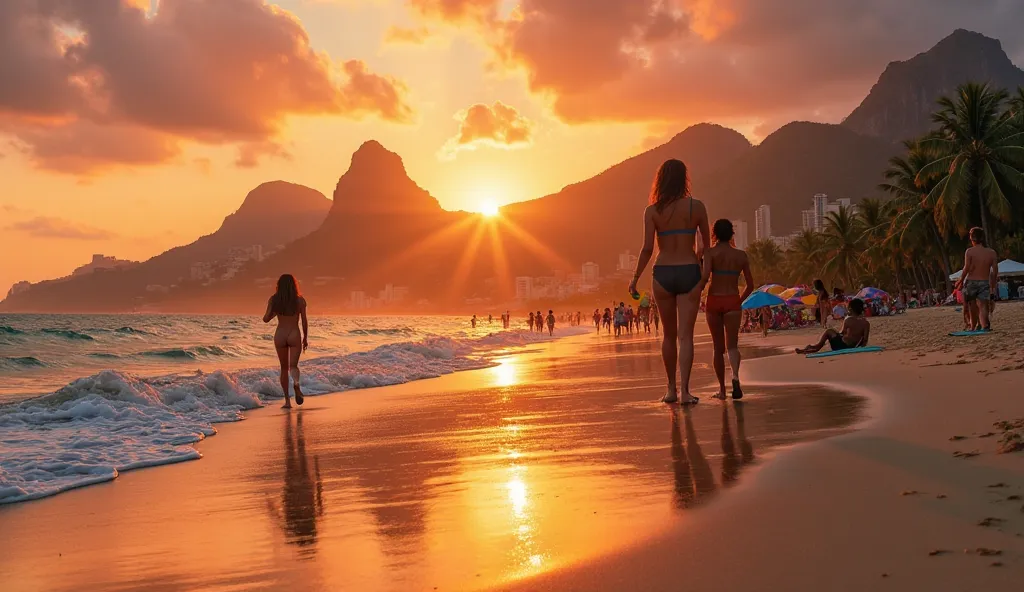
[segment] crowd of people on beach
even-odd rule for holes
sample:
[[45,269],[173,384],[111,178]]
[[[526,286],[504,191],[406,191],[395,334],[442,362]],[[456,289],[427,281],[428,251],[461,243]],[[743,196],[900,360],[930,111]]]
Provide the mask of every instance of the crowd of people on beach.
[[[714,344],[713,363],[720,390],[714,397],[726,399],[725,358],[729,358],[733,399],[741,399],[739,333],[760,330],[765,337],[770,330],[819,325],[823,331],[817,342],[795,350],[799,353],[816,353],[828,345],[836,352],[867,346],[870,334],[869,317],[899,314],[911,308],[959,302],[963,305],[965,326],[968,332],[989,332],[998,284],[997,255],[987,244],[982,228],[970,229],[971,247],[966,251],[963,270],[951,296],[931,289],[869,298],[847,298],[840,287],[829,292],[821,279],[813,282],[813,303],[804,309],[767,305],[746,310],[744,306],[755,285],[746,252],[735,247],[733,222],[723,218],[711,225],[705,204],[691,196],[688,169],[682,161],[671,159],[664,162],[656,173],[643,219],[643,243],[628,291],[638,306],[624,302],[594,311],[591,318],[598,334],[632,335],[663,331],[662,354],[668,385],[662,402],[690,405],[700,401],[688,389],[694,354],[693,338],[697,315],[703,311]],[[305,302],[292,275],[281,275],[274,294],[268,301],[263,322],[279,319],[274,341],[281,367],[280,380],[286,408],[290,407],[289,378],[298,404],[303,404],[298,363],[300,355],[308,346],[308,325]],[[529,331],[554,335],[557,322],[579,327],[583,322],[582,312],[556,314],[551,309],[528,312],[525,321]],[[658,248],[653,270],[652,292],[641,294],[636,285],[655,253],[655,244]],[[499,315],[503,328],[510,329],[512,322],[510,310]],[[843,321],[839,330],[829,328],[829,319]],[[469,322],[474,329],[480,321],[474,314]],[[493,314],[487,316],[488,325],[494,322]]]

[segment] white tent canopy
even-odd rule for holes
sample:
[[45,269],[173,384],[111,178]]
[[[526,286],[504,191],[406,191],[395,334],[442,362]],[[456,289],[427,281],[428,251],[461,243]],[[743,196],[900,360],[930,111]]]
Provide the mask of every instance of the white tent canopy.
[[[998,277],[1024,277],[1024,264],[1008,259],[998,263]],[[962,274],[962,270],[949,276],[951,280],[959,280]]]

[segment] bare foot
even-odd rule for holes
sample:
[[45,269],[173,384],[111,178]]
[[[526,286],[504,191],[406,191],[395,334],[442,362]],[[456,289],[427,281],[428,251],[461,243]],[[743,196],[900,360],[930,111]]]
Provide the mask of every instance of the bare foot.
[[681,406],[694,405],[699,403],[699,398],[694,396],[687,393],[686,396],[681,398],[680,403]]
[[805,354],[809,353],[809,348],[796,348],[795,351],[796,354]]
[[304,403],[304,396],[301,391],[298,382],[293,384],[295,395],[295,399],[296,403],[300,406]]
[[727,399],[727,394],[724,385],[719,392],[712,397],[719,400],[723,400],[723,401]]
[[679,399],[675,389],[671,389],[661,400],[661,402],[666,403],[675,403],[679,401]]
[[286,402],[283,406],[282,404],[282,409],[291,409],[292,407],[291,403],[290,401],[286,401]]
[[738,400],[742,398],[743,394],[739,379],[734,378],[732,381],[732,388],[733,386],[732,395],[733,399]]

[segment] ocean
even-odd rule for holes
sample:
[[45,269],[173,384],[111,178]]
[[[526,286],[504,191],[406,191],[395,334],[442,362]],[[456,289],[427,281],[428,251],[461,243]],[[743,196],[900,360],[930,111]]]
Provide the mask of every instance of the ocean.
[[[278,363],[272,340],[276,323],[265,324],[256,316],[130,315],[0,315],[0,504],[39,498],[80,486],[112,480],[118,472],[200,458],[192,444],[216,433],[215,424],[241,420],[245,411],[273,403],[283,397],[278,379]],[[302,392],[312,395],[397,384],[491,365],[492,358],[514,348],[549,339],[546,334],[527,332],[522,322],[505,331],[496,317],[492,324],[483,318],[474,330],[467,317],[429,316],[345,317],[311,317],[309,349],[300,362]],[[562,328],[555,337],[588,332],[590,328]]]

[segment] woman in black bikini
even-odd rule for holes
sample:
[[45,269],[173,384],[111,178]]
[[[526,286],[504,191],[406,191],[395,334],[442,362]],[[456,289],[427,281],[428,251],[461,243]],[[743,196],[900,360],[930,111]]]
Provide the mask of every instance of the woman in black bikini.
[[[285,399],[284,408],[292,408],[288,385],[288,379],[291,374],[297,404],[302,405],[304,400],[300,387],[300,376],[298,365],[300,355],[308,346],[308,324],[305,299],[300,295],[297,283],[292,275],[284,274],[278,279],[276,292],[269,300],[263,320],[267,324],[276,316],[278,320],[278,326],[274,336],[274,342],[281,366],[280,373],[280,381]],[[301,333],[299,329],[300,317],[302,326]]]
[[[710,236],[706,210],[703,204],[692,197],[686,165],[681,161],[673,159],[667,161],[659,168],[652,187],[650,203],[644,214],[644,241],[629,290],[635,294],[637,281],[652,257],[656,239],[659,252],[653,270],[653,293],[664,328],[662,353],[668,380],[668,391],[661,401],[668,403],[679,402],[684,405],[697,403],[698,399],[689,393],[689,381],[693,360],[693,332],[700,305],[700,297],[708,278],[702,272],[699,262],[703,252],[710,248]],[[677,360],[683,396],[677,394],[676,371]],[[700,230],[701,250],[697,249],[697,234]]]

